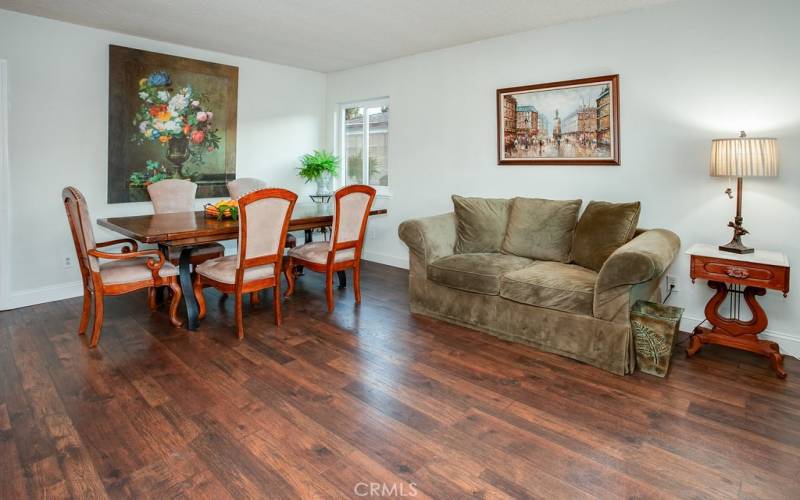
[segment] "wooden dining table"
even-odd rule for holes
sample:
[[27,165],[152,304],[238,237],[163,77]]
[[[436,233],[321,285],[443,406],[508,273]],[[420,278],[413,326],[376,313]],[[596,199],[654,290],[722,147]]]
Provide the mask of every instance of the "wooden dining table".
[[[198,304],[193,292],[190,261],[192,250],[199,245],[212,242],[237,239],[239,230],[238,220],[226,219],[221,220],[208,216],[202,211],[197,211],[105,218],[96,220],[99,225],[145,244],[156,244],[166,252],[169,247],[180,248],[179,266],[181,287],[186,308],[188,330],[195,330],[199,327]],[[289,225],[289,231],[305,231],[305,243],[312,242],[313,230],[329,228],[333,221],[333,208],[331,203],[297,203],[294,208]],[[370,212],[370,216],[386,214],[388,210],[376,202]],[[340,286],[345,286],[346,282],[343,272],[339,272]]]

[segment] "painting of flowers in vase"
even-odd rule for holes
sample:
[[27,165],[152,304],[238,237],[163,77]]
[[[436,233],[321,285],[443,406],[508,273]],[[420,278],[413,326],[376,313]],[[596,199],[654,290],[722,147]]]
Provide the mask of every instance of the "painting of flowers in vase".
[[119,203],[149,200],[147,185],[165,179],[186,179],[198,184],[198,198],[227,196],[226,183],[235,178],[238,71],[236,67],[112,45],[109,49],[109,144],[108,203]]

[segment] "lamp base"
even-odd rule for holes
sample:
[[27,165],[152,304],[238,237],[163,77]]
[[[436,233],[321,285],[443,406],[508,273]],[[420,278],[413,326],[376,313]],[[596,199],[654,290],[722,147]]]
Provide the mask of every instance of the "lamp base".
[[754,249],[746,246],[741,242],[741,237],[750,233],[742,226],[743,218],[741,213],[743,186],[742,177],[737,177],[737,208],[734,220],[728,223],[728,227],[733,228],[733,236],[731,241],[727,244],[719,246],[720,251],[728,252],[738,254],[750,254],[754,252]]
[[739,254],[750,254],[755,252],[754,248],[748,247],[743,244],[738,238],[736,238],[727,244],[718,246],[719,250],[722,251]]
[[[743,219],[738,209],[737,214],[733,221],[729,222],[727,225],[733,229],[733,236],[731,241],[727,244],[719,246],[719,250],[732,253],[741,254],[749,254],[754,252],[753,248],[748,247],[741,242],[741,237],[749,233],[742,225]],[[737,194],[741,197],[741,189],[737,189]]]

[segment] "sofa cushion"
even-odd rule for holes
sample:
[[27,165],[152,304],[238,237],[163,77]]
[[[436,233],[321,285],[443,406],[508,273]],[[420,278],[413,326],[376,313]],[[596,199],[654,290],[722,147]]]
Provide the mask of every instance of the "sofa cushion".
[[499,252],[506,232],[509,211],[510,201],[506,199],[466,198],[453,194],[452,198],[457,222],[457,237],[454,252],[458,254],[479,253],[492,253]]
[[500,286],[500,279],[503,274],[523,268],[532,264],[530,259],[516,256],[496,253],[475,253],[471,254],[456,254],[436,260],[427,266],[427,275],[430,280],[449,287],[470,292],[492,295],[498,295]]
[[593,311],[594,288],[598,273],[593,270],[570,264],[542,261],[537,261],[531,265],[519,270],[507,273],[502,276],[499,293],[501,297],[517,302],[545,308],[591,316]]
[[640,202],[624,203],[617,204],[605,202],[591,201],[577,223],[572,249],[573,263],[599,272],[605,262],[614,251],[632,239],[635,233],[640,213]]
[[569,263],[574,231],[582,200],[566,200],[562,201],[517,197],[512,200],[506,232],[500,252],[536,259]]

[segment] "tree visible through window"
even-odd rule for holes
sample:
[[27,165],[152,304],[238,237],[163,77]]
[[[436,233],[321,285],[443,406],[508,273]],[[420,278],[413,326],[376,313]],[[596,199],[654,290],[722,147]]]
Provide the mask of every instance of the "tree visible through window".
[[389,104],[387,99],[345,105],[341,107],[342,134],[343,172],[345,184],[366,184],[380,188],[388,188],[389,177],[388,160],[389,122]]

